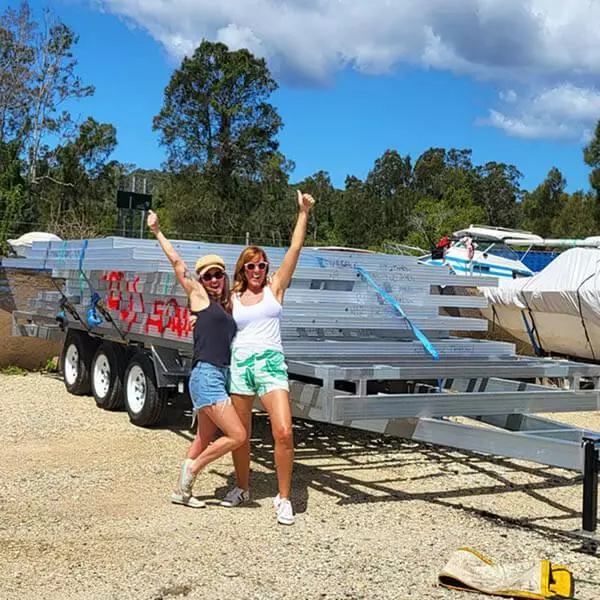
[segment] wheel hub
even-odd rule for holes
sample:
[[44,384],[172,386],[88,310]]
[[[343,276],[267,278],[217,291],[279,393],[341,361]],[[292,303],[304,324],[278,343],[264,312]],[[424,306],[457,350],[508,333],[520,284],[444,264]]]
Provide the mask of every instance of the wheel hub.
[[79,352],[77,346],[74,344],[70,344],[65,354],[64,371],[64,377],[68,385],[73,385],[76,381],[79,374]]
[[127,401],[131,410],[135,413],[139,413],[143,408],[146,401],[146,377],[144,372],[139,365],[133,365],[130,370],[127,380]]
[[94,388],[97,394],[101,398],[105,398],[109,392],[111,384],[111,372],[109,360],[105,354],[100,354],[95,362],[93,372],[94,384]]

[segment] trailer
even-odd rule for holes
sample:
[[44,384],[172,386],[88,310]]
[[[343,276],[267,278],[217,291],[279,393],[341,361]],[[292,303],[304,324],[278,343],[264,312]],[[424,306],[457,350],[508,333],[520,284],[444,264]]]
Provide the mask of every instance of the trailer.
[[[590,537],[596,529],[596,499],[599,434],[538,416],[542,413],[600,410],[600,365],[517,355],[513,343],[455,336],[455,332],[487,331],[486,320],[446,316],[439,311],[450,308],[486,308],[487,300],[477,293],[450,295],[443,290],[473,287],[473,280],[448,273],[446,269],[425,265],[410,257],[307,248],[303,251],[285,302],[282,330],[294,416],[482,453],[529,460],[585,473],[584,529]],[[13,334],[62,341],[61,365],[65,386],[72,394],[91,394],[100,408],[108,410],[126,409],[132,424],[150,427],[161,420],[170,397],[184,392],[191,366],[192,340],[187,301],[158,245],[154,241],[120,238],[34,243],[25,258],[3,260],[4,269],[36,269],[50,272],[56,289],[42,291],[31,299],[29,310],[13,311]],[[189,265],[201,254],[220,253],[230,270],[242,247],[181,241],[173,244]],[[266,248],[272,266],[282,261],[284,251],[279,248]],[[496,278],[477,277],[477,287],[498,285]]]

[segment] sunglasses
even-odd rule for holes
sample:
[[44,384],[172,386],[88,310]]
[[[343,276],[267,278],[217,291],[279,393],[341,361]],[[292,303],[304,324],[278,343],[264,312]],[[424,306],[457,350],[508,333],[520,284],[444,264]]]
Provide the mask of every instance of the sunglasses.
[[244,266],[247,271],[253,271],[256,269],[260,270],[264,270],[268,267],[269,263],[267,262],[261,262],[257,263],[251,262],[250,263],[246,263]]
[[206,273],[201,277],[203,281],[208,282],[209,282],[214,279],[221,280],[224,276],[224,271],[220,270],[215,271]]

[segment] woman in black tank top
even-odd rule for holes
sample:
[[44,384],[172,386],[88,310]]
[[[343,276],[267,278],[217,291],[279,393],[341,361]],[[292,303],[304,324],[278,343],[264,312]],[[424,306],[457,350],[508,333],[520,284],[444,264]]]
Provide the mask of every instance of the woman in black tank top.
[[[149,210],[148,225],[173,267],[177,279],[189,298],[190,311],[196,318],[193,331],[193,363],[189,386],[197,427],[196,436],[189,449],[181,469],[178,485],[171,495],[172,502],[196,508],[204,507],[204,503],[192,495],[192,488],[199,471],[218,458],[242,445],[246,440],[246,431],[230,400],[228,388],[231,344],[236,332],[236,326],[231,313],[231,303],[228,282],[223,259],[216,255],[205,255],[196,262],[196,279],[190,275],[184,262],[160,230],[157,214]],[[224,434],[211,444],[218,428]]]

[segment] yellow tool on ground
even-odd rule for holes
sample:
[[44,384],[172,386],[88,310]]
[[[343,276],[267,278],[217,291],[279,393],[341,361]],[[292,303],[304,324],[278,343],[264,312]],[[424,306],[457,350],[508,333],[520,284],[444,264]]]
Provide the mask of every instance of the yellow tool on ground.
[[572,599],[574,595],[574,581],[573,576],[566,566],[554,564],[547,560],[506,564],[497,564],[477,551],[467,547],[461,547],[453,554],[438,576],[439,584],[448,588],[472,592],[476,591],[492,595],[516,598],[524,598],[536,600],[557,599]]

